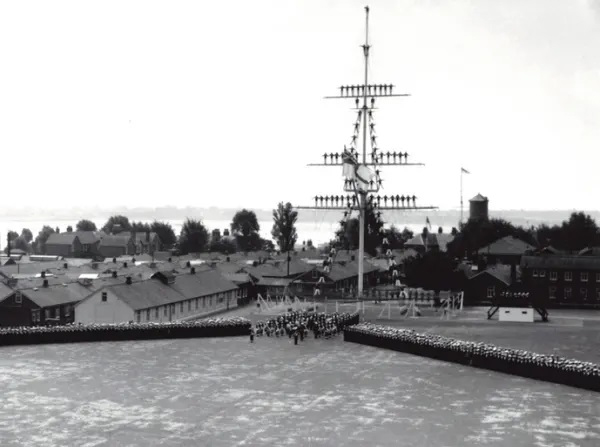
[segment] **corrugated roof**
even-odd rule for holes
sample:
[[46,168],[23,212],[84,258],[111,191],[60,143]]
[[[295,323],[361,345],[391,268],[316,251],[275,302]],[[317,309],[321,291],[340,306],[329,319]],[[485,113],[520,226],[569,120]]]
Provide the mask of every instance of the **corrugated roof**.
[[48,238],[46,242],[46,246],[51,245],[72,245],[77,236],[74,232],[68,233],[51,233]]
[[470,277],[469,279],[474,279],[479,276],[487,273],[488,274],[493,276],[503,282],[507,285],[511,285],[511,267],[508,265],[496,265],[488,268]]
[[99,241],[100,239],[96,232],[92,231],[77,231],[72,234],[75,234],[79,239],[80,243],[85,244],[93,244]]
[[111,235],[109,236],[105,236],[101,239],[100,243],[100,247],[125,247],[129,243],[130,239],[129,237],[125,237],[117,235]]
[[3,283],[0,282],[0,300],[3,300],[14,292],[14,290],[7,286]]
[[152,279],[131,284],[132,285],[122,284],[110,287],[112,291],[134,310],[144,309],[196,298],[237,289],[236,285],[222,276],[214,270],[193,274],[183,274],[176,277],[175,283],[167,285],[163,284],[159,279]]
[[533,250],[536,248],[523,241],[512,236],[506,236],[478,250],[478,254],[503,255],[523,255],[528,250]]
[[521,259],[521,267],[524,268],[547,269],[555,269],[560,270],[564,269],[579,270],[587,270],[600,271],[600,257],[590,256],[575,256],[553,255],[548,255],[544,256],[523,256]]
[[250,282],[252,282],[252,280],[249,274],[245,273],[223,273],[223,276],[230,281],[236,284],[242,284]]
[[[353,261],[343,265],[337,262],[334,262],[329,273],[324,273],[324,268],[317,269],[332,280],[337,282],[346,279],[358,276],[358,261]],[[367,261],[363,265],[363,273],[369,273],[377,270],[380,268]]]
[[130,285],[126,284],[117,285],[110,287],[110,290],[116,294],[121,300],[134,310],[138,310],[143,309],[160,306],[177,302],[185,299],[182,295],[171,287],[167,286],[157,279],[152,279],[135,283]]
[[69,283],[65,285],[58,285],[46,287],[40,287],[36,290],[32,289],[23,289],[22,293],[40,307],[47,307],[70,303],[74,303],[80,301],[94,292],[94,289],[89,288],[77,283]]
[[262,286],[271,287],[287,287],[290,283],[293,280],[285,278],[264,277],[260,277],[258,283],[258,285]]

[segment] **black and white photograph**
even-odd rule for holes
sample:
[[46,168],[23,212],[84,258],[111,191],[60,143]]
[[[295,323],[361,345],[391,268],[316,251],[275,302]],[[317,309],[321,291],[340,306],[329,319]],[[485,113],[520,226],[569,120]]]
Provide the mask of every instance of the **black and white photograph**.
[[198,0],[5,0],[0,2],[0,162],[4,190],[0,200],[0,447],[284,447],[596,447],[600,445],[600,203],[597,180],[600,163],[600,0],[233,0],[213,2]]

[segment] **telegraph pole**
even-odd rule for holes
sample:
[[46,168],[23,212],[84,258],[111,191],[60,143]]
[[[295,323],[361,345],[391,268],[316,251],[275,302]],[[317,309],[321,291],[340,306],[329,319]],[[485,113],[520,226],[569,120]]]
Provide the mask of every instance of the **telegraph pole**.
[[[406,97],[410,94],[393,94],[393,84],[369,84],[368,62],[370,49],[369,40],[369,7],[365,6],[365,42],[362,46],[364,58],[364,84],[340,86],[340,95],[324,97],[328,99],[354,99],[358,116],[355,124],[349,152],[344,146],[344,152],[323,153],[323,163],[313,163],[308,166],[347,166],[349,157],[354,160],[354,174],[346,177],[344,181],[344,191],[353,194],[346,195],[314,196],[315,206],[296,206],[295,209],[328,210],[343,210],[345,218],[349,218],[353,211],[358,211],[359,221],[358,289],[358,299],[363,297],[364,283],[365,221],[367,210],[413,210],[436,209],[432,206],[417,206],[415,195],[373,195],[379,192],[383,182],[378,167],[383,166],[422,166],[422,163],[408,163],[408,153],[392,152],[381,153],[377,146],[374,128],[373,112],[375,108],[375,98],[390,97]],[[362,150],[360,156],[355,148],[362,126]],[[367,153],[369,131],[371,152]]]

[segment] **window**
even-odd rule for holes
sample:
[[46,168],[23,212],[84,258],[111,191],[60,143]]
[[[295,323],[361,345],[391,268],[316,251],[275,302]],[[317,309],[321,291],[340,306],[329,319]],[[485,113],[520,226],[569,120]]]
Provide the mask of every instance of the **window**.
[[164,314],[163,314],[165,317],[168,316],[168,306],[164,306]]
[[32,313],[32,323],[39,323],[40,321],[40,311],[39,309],[37,310],[33,310]]
[[487,288],[487,298],[494,298],[495,294],[495,288],[494,286],[490,286],[488,287]]
[[102,292],[102,302],[107,302],[107,292]]
[[170,309],[171,313],[171,315],[175,314],[175,309],[176,311],[175,304],[172,304]]
[[188,312],[192,310],[192,302],[190,299],[188,302]]
[[549,286],[549,299],[553,300],[556,299],[556,288],[555,286],[551,286],[550,288]]
[[569,271],[564,273],[564,277],[565,281],[572,281],[572,272]]
[[45,319],[50,319],[51,317],[51,309],[47,308],[45,310]]
[[536,277],[540,276],[538,274],[538,270],[535,270],[534,268],[533,273],[533,277]]
[[180,312],[183,313],[184,311],[184,304],[182,301],[180,304]]
[[318,276],[318,271],[316,270],[312,270],[312,277],[313,279],[317,279],[319,275]]
[[565,299],[571,299],[572,297],[572,291],[570,287],[566,287],[564,290],[564,295]]
[[585,300],[587,299],[587,289],[585,288],[581,288],[580,291],[580,297]]
[[546,276],[546,271],[544,270],[540,270],[539,273],[540,278],[545,278]]
[[135,314],[137,324],[138,323],[140,323],[141,316],[141,312],[140,311],[136,311]]
[[581,272],[580,274],[580,278],[581,282],[587,282],[588,280],[588,272]]
[[203,297],[202,300],[202,306],[203,308],[206,307],[206,297]]
[[71,313],[71,305],[66,305],[64,308],[64,313],[65,317],[69,317]]
[[22,303],[22,295],[20,291],[17,291],[15,295],[15,303],[20,304]]
[[146,320],[149,321],[151,317],[151,313],[150,309],[147,309],[146,312]]
[[557,272],[555,271],[551,271],[550,274],[550,280],[552,281],[556,281],[557,279]]
[[195,300],[195,310],[198,310],[199,306],[199,300],[197,297]]
[[155,318],[158,319],[159,317],[159,307],[155,308]]

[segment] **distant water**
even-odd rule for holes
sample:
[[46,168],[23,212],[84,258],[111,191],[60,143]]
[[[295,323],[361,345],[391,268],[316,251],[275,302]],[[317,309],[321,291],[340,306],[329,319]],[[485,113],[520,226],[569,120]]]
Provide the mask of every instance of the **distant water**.
[[[80,218],[76,217],[69,220],[62,220],[21,218],[0,220],[0,230],[1,240],[0,245],[3,249],[6,245],[7,231],[12,230],[20,234],[23,228],[31,229],[35,237],[44,225],[49,225],[54,228],[58,227],[63,233],[69,225],[74,226]],[[339,222],[321,221],[305,221],[297,222],[298,241],[312,240],[315,245],[325,243],[334,238],[335,232],[339,227]],[[210,232],[214,229],[220,229],[222,234],[224,229],[230,228],[231,220],[202,220]],[[260,221],[260,233],[263,238],[272,239],[271,230],[273,225],[273,221]],[[395,223],[399,228],[407,227],[416,233],[422,231],[424,223],[401,224]],[[166,220],[172,225],[177,236],[180,232],[185,219]],[[99,229],[106,223],[106,218],[90,218]],[[442,225],[445,232],[450,232],[452,228],[452,223],[441,224],[432,226],[433,230],[437,231],[438,227]],[[154,217],[148,215],[148,218],[139,220],[152,222]]]

